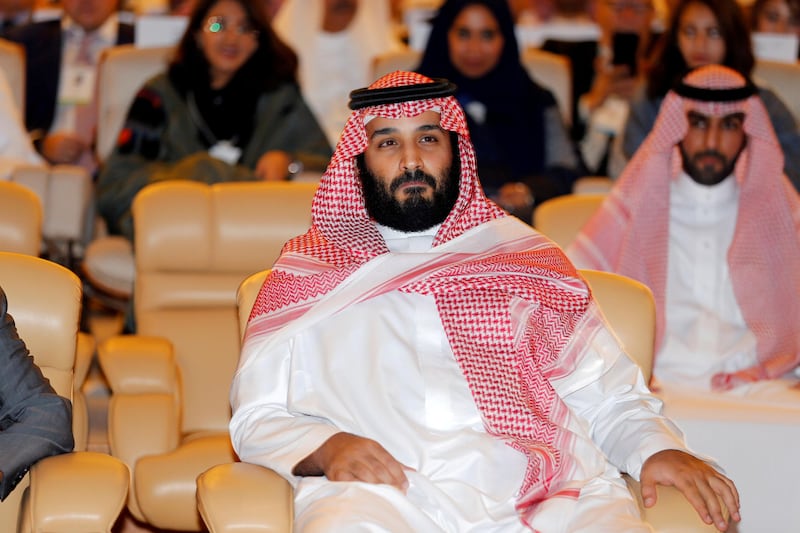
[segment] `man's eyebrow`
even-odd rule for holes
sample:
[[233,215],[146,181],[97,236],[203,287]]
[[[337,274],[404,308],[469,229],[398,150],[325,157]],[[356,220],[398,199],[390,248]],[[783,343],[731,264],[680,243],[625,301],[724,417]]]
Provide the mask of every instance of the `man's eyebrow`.
[[688,118],[693,118],[706,119],[710,118],[709,116],[694,110],[690,110],[686,113]]
[[[386,126],[388,127],[377,129],[370,135],[370,139],[374,138],[381,135],[387,135],[398,132],[397,128],[390,126]],[[414,131],[422,132],[435,130],[444,131],[439,124],[430,123],[432,124],[425,124],[419,127]]]
[[729,114],[722,117],[724,119],[733,119],[744,120],[745,116],[745,112],[736,112]]

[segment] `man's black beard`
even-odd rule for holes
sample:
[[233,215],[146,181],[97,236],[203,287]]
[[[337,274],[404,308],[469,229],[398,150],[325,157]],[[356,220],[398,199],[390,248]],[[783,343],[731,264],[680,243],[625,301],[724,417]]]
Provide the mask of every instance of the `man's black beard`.
[[[454,206],[459,194],[460,164],[456,163],[444,172],[446,176],[439,187],[434,177],[418,169],[412,172],[406,172],[392,180],[388,190],[366,167],[363,154],[357,156],[357,161],[367,212],[379,224],[404,232],[416,232],[425,230],[443,222]],[[409,190],[409,198],[401,202],[394,198],[393,194],[402,184],[411,181],[423,181],[434,189],[433,199],[426,199],[422,194],[422,190]],[[457,156],[453,161],[460,162]]]
[[[719,152],[715,150],[707,150],[696,154],[690,158],[682,146],[679,145],[683,162],[683,170],[697,183],[702,185],[711,186],[716,185],[732,174],[737,160],[741,151],[729,161]],[[723,165],[720,171],[716,171],[712,168],[699,165],[694,161],[707,156],[717,157]]]

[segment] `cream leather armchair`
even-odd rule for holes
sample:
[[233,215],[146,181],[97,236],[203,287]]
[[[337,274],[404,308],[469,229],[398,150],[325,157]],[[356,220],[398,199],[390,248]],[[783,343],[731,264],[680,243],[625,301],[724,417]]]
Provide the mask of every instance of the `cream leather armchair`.
[[535,208],[532,218],[532,225],[538,230],[564,249],[572,242],[584,225],[601,205],[605,198],[606,193],[588,193],[584,194],[569,194],[552,198],[543,202]]
[[[288,482],[269,469],[254,464],[236,463],[213,467],[198,477],[197,484],[198,507],[210,533],[263,532],[291,532],[293,521],[292,489]],[[613,328],[629,356],[640,366],[646,381],[650,379],[654,346],[655,324],[655,305],[651,291],[645,285],[621,275],[591,270],[581,270],[605,316]],[[702,522],[694,509],[677,489],[659,486],[657,505],[646,510],[641,499],[639,482],[625,475],[629,488],[636,498],[644,518],[658,533],[710,533],[718,530]],[[263,271],[252,275],[243,282],[238,292],[240,331],[242,335],[255,299],[268,271]]]
[[149,186],[141,191],[133,203],[136,257],[135,312],[138,334],[110,338],[98,347],[99,361],[112,389],[109,410],[109,440],[111,453],[129,465],[133,476],[127,507],[137,520],[167,530],[198,531],[203,527],[196,506],[196,477],[211,466],[235,461],[227,430],[230,417],[229,389],[241,346],[237,320],[236,289],[245,277],[272,264],[286,240],[307,230],[310,223],[311,202],[317,184],[282,182],[244,182],[210,185],[189,181],[170,181]]
[[[82,451],[86,440],[76,435],[76,452],[45,458],[34,465],[26,477],[0,506],[0,530],[4,532],[110,532],[125,502],[129,480],[128,468],[120,461],[106,454]],[[9,313],[14,317],[18,331],[44,374],[58,393],[74,400],[73,387],[75,375],[77,337],[81,302],[81,282],[72,272],[55,263],[32,256],[0,251],[0,278],[7,296]],[[86,416],[85,410],[75,408],[72,416],[77,419]],[[73,427],[86,428],[86,420],[73,422]]]

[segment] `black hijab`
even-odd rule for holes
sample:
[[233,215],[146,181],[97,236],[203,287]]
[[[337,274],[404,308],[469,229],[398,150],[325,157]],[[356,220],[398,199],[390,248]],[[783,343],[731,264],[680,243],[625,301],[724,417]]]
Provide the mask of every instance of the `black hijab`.
[[[472,139],[476,149],[479,167],[505,166],[506,177],[498,178],[485,170],[480,176],[487,190],[497,188],[505,181],[513,181],[543,173],[545,166],[544,110],[556,102],[551,94],[531,80],[521,63],[513,20],[507,0],[446,0],[432,21],[432,28],[422,60],[416,72],[432,77],[443,77],[452,81],[459,87],[456,96],[463,105],[476,99],[486,107],[486,120],[481,126],[467,113]],[[499,61],[493,70],[480,78],[468,78],[455,68],[449,58],[448,32],[461,11],[471,5],[484,5],[495,17],[504,40],[504,44]]]

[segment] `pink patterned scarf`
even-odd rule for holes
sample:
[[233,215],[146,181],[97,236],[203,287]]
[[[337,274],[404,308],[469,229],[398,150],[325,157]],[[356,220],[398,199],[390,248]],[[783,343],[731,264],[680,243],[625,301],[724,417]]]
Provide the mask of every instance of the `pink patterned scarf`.
[[[525,229],[524,233],[477,251],[471,249],[433,255],[434,259],[416,271],[410,271],[377,288],[364,291],[363,299],[391,290],[433,295],[449,341],[485,421],[486,430],[527,455],[529,463],[517,506],[524,520],[545,497],[561,490],[577,469],[564,450],[570,450],[573,435],[563,427],[569,412],[547,379],[571,364],[560,358],[567,342],[586,311],[590,298],[587,288],[563,253],[540,234]],[[471,229],[496,225],[506,214],[483,195],[476,171],[475,157],[463,111],[452,96],[368,107],[353,112],[316,194],[312,209],[312,225],[307,233],[289,241],[258,296],[248,324],[244,347],[254,338],[272,334],[303,316],[366,263],[389,252],[383,239],[367,214],[354,157],[366,150],[367,140],[364,120],[366,115],[394,118],[417,115],[432,108],[440,111],[442,128],[458,133],[461,169],[460,190],[454,207],[435,236],[434,248],[460,238]],[[395,72],[376,81],[370,89],[429,83],[429,78],[413,73]]]
[[[671,91],[665,98],[652,131],[631,160],[606,200],[582,230],[569,250],[569,255],[581,266],[617,272],[646,283],[653,291],[658,309],[656,347],[660,347],[665,328],[665,303],[670,195],[670,181],[681,173],[682,161],[677,145],[688,131],[687,111],[693,109],[707,115],[720,116],[743,111],[747,144],[736,163],[734,174],[740,189],[740,202],[734,237],[727,255],[735,295],[746,323],[757,339],[758,365],[732,373],[719,373],[711,378],[714,390],[727,390],[739,384],[778,377],[800,363],[800,248],[798,225],[800,221],[800,201],[797,193],[783,173],[784,158],[763,104],[757,96],[733,102],[704,102],[683,98]],[[686,76],[685,83],[694,87],[720,89],[743,87],[747,81],[734,71],[717,64],[695,70]]]

